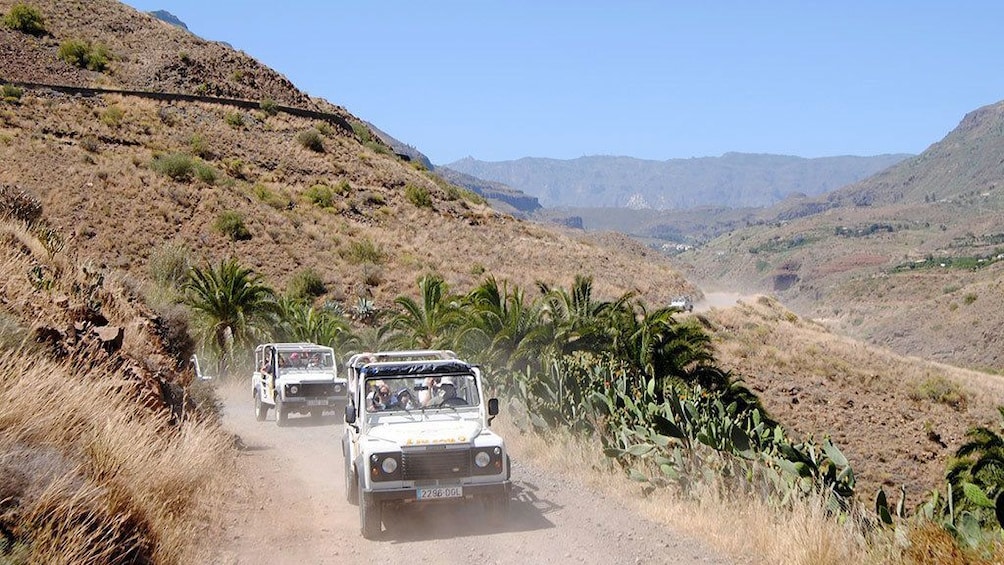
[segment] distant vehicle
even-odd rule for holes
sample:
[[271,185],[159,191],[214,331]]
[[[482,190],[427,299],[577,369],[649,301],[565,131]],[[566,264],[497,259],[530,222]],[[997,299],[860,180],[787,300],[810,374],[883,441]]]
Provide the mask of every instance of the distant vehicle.
[[333,348],[310,343],[268,343],[259,345],[255,349],[255,367],[251,384],[256,420],[265,421],[269,410],[274,408],[277,426],[285,426],[290,413],[307,413],[316,418],[321,416],[326,409],[339,410],[346,400],[346,379],[338,376]]
[[670,308],[675,308],[682,311],[691,312],[693,311],[693,302],[689,297],[685,296],[680,296],[673,299],[670,303]]
[[451,350],[416,350],[363,353],[352,356],[346,364],[349,386],[349,398],[345,410],[345,429],[342,441],[345,469],[347,501],[360,506],[360,529],[364,538],[371,539],[381,535],[384,510],[404,505],[428,506],[445,503],[482,502],[491,520],[505,519],[511,493],[510,462],[503,439],[489,428],[499,409],[498,399],[485,397],[480,368],[457,358]]

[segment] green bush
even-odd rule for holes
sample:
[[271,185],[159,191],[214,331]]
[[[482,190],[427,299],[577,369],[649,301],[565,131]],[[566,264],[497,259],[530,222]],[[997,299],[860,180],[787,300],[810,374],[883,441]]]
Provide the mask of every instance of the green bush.
[[367,238],[364,238],[353,241],[349,244],[348,249],[343,253],[343,257],[352,264],[360,264],[364,263],[381,264],[385,259],[385,254],[379,246]]
[[360,140],[364,144],[371,141],[371,136],[370,129],[366,125],[359,121],[355,121],[350,122],[354,133]]
[[193,168],[195,176],[198,180],[211,185],[215,183],[217,179],[217,171],[211,166],[206,163],[199,161],[193,162]]
[[100,120],[103,123],[111,127],[118,127],[121,123],[125,114],[123,110],[118,106],[113,105],[108,107],[101,115]]
[[0,89],[0,98],[1,96],[4,102],[18,102],[23,95],[23,89],[11,84],[4,84]]
[[186,280],[193,265],[191,259],[191,252],[186,246],[177,244],[166,244],[152,252],[148,261],[148,267],[151,278],[161,287],[180,289]]
[[260,109],[269,115],[273,116],[277,114],[279,109],[277,104],[274,100],[266,98],[260,101]]
[[223,212],[218,216],[214,225],[215,229],[225,235],[233,241],[242,241],[251,239],[251,234],[245,225],[242,214],[236,211],[230,210]]
[[183,153],[172,153],[174,154],[160,155],[155,156],[151,164],[151,169],[158,173],[163,174],[177,181],[190,181],[193,177],[195,170],[194,162],[191,156]]
[[226,114],[224,119],[226,124],[235,128],[243,128],[245,125],[245,118],[243,113],[239,112],[231,112]]
[[408,184],[405,188],[405,195],[408,200],[417,207],[422,208],[432,208],[432,200],[428,190],[423,187]]
[[312,128],[299,133],[296,138],[298,143],[303,147],[319,153],[324,152],[323,140],[319,131],[313,128]]
[[72,39],[64,41],[60,44],[58,52],[59,58],[72,65],[82,68],[87,67],[87,54],[89,50],[88,45],[80,40]]
[[208,158],[213,154],[209,148],[209,145],[205,137],[199,134],[193,134],[189,139],[189,148],[194,155],[204,158]]
[[334,132],[332,127],[327,121],[321,121],[316,123],[315,127],[322,135],[330,137]]
[[106,46],[102,44],[96,44],[91,47],[87,59],[87,67],[89,70],[101,72],[107,69],[108,64],[111,58],[111,54]]
[[95,71],[102,71],[106,70],[110,57],[111,57],[107,47],[101,44],[93,45],[88,42],[75,39],[70,39],[61,43],[58,52],[59,58],[74,66]]
[[924,379],[914,390],[909,393],[909,397],[914,400],[929,400],[938,403],[947,405],[957,410],[965,410],[970,394],[958,383],[944,376],[936,375]]
[[297,272],[290,281],[287,289],[287,293],[291,298],[300,299],[311,299],[323,295],[327,290],[319,274],[311,268]]
[[269,187],[261,183],[256,183],[251,189],[254,196],[271,207],[278,210],[289,208],[291,203],[290,200],[283,195],[274,193]]
[[316,184],[308,188],[305,194],[306,198],[316,205],[322,208],[327,208],[333,206],[334,192],[331,187],[324,184]]
[[32,6],[22,3],[18,3],[11,7],[10,11],[4,16],[3,20],[4,26],[13,30],[37,36],[45,34],[44,20],[39,10]]

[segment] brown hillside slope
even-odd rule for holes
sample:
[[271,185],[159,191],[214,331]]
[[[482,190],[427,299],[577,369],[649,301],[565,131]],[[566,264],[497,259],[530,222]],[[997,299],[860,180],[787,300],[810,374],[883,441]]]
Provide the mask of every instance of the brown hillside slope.
[[[594,275],[598,295],[610,298],[634,289],[651,301],[661,303],[680,291],[696,292],[660,258],[623,237],[606,246],[588,240],[580,233],[564,233],[517,222],[480,204],[480,200],[352,136],[301,118],[247,111],[216,104],[158,102],[114,95],[91,99],[41,92],[27,92],[18,104],[0,106],[0,182],[18,185],[42,197],[49,218],[71,238],[73,246],[100,264],[146,276],[146,261],[151,253],[167,243],[186,245],[198,261],[234,256],[264,274],[272,285],[282,288],[294,273],[308,268],[320,273],[331,292],[324,298],[350,301],[373,296],[380,307],[402,292],[413,292],[418,275],[436,270],[459,290],[465,290],[489,273],[529,288],[538,280],[567,286],[577,273]],[[99,85],[193,91],[193,85],[210,84],[207,93],[256,99],[269,97],[283,104],[313,105],[277,73],[220,44],[207,42],[116,2],[50,2],[36,2],[53,37],[41,39],[10,31],[2,32],[3,74],[10,79]],[[74,69],[54,56],[60,42],[74,37],[107,44],[115,57],[105,74]],[[174,153],[197,156],[217,172],[215,182],[173,180],[150,169],[155,156]],[[252,237],[236,243],[212,228],[222,212],[242,214]],[[317,184],[335,191],[331,207],[316,206],[304,194]],[[305,148],[297,136],[315,127],[325,132],[322,153]],[[416,205],[404,195],[409,190],[430,194],[430,205]],[[16,64],[22,61],[46,61],[41,67]],[[0,11],[13,3],[0,1]]]
[[881,485],[889,492],[902,486],[907,487],[909,509],[920,503],[929,490],[942,487],[947,460],[964,440],[966,430],[978,424],[996,429],[1000,419],[996,408],[1004,397],[1004,378],[951,367],[869,346],[832,333],[819,324],[799,317],[772,299],[763,296],[724,310],[714,310],[700,317],[714,333],[716,346],[722,365],[741,377],[763,400],[766,409],[800,436],[812,435],[817,441],[829,435],[848,457],[858,480],[858,496],[867,501]]
[[999,300],[1001,259],[1004,253],[1004,169],[1000,157],[1003,147],[998,133],[1004,126],[1004,102],[971,112],[954,131],[920,155],[871,178],[841,190],[805,208],[825,210],[808,216],[741,228],[679,258],[694,265],[692,276],[697,281],[730,280],[736,286],[773,294],[802,314],[822,321],[835,330],[903,353],[970,367],[998,371],[1004,368],[1004,359],[995,345],[1004,337],[1004,304]]
[[[270,99],[280,104],[321,110],[320,104],[299,90],[286,78],[247,55],[217,42],[205,41],[190,33],[113,0],[64,1],[54,0],[37,0],[29,3],[42,13],[49,36],[37,38],[0,27],[0,76],[6,80],[196,94],[256,100]],[[113,56],[107,72],[97,72],[73,67],[60,60],[57,55],[60,43],[69,40],[79,40],[106,45]],[[0,12],[6,13],[18,1],[0,0]],[[334,110],[332,105],[324,103],[324,110]]]

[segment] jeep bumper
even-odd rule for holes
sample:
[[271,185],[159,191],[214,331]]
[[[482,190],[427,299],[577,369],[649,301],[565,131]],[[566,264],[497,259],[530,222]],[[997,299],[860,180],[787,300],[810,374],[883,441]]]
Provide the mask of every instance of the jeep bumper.
[[[502,482],[484,484],[480,483],[459,485],[463,487],[463,497],[436,499],[421,502],[433,502],[437,503],[448,502],[460,502],[478,498],[485,498],[501,496],[509,497],[511,492],[511,481],[507,480]],[[366,491],[362,492],[364,502],[370,503],[390,501],[405,502],[419,502],[416,493],[416,488],[387,489],[386,490]]]

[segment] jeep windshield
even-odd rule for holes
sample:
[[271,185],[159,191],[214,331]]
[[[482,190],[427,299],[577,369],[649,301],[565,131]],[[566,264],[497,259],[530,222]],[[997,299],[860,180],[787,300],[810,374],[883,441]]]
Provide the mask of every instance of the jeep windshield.
[[330,372],[334,370],[335,364],[334,357],[331,350],[323,349],[314,350],[306,349],[307,350],[299,349],[295,351],[286,351],[280,350],[278,353],[278,366],[280,370],[288,372],[292,371],[325,372]]
[[421,376],[415,375],[369,378],[365,380],[364,401],[368,412],[384,412],[443,409],[457,409],[479,406],[480,400],[474,375],[468,374],[439,374]]

